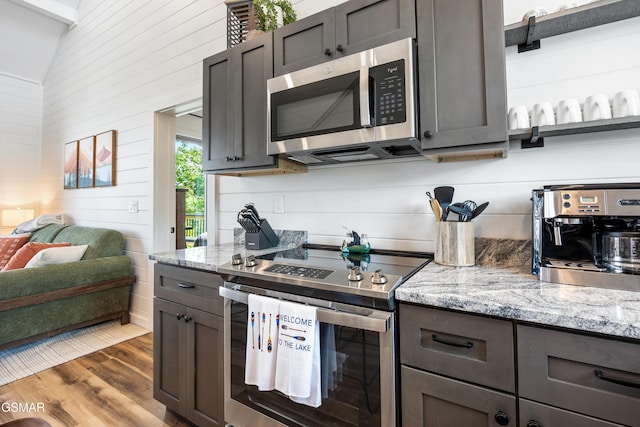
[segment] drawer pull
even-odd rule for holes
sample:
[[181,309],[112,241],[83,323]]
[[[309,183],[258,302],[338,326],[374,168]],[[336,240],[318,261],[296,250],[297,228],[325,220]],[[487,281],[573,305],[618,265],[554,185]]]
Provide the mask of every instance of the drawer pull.
[[181,288],[188,289],[190,289],[195,288],[195,285],[186,284],[182,283],[178,283],[177,286]]
[[460,343],[443,339],[439,337],[435,334],[432,334],[432,339],[435,343],[436,342],[450,346],[464,348],[472,348],[473,346],[473,342],[469,341],[465,343]]
[[616,384],[634,388],[640,389],[640,383],[630,381],[620,378],[613,377],[609,377],[605,376],[601,370],[594,370],[594,374],[598,379]]

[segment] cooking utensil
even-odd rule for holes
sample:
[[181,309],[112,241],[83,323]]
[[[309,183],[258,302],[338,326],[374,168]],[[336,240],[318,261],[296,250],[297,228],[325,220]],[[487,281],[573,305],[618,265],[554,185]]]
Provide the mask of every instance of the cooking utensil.
[[464,206],[463,203],[455,203],[448,206],[448,211],[451,212],[458,214],[459,218],[458,217],[458,221],[465,222],[469,220],[465,218],[470,218],[472,215],[473,211]]
[[440,186],[435,188],[434,189],[434,197],[437,199],[442,211],[442,220],[446,222],[448,212],[447,207],[452,203],[454,192],[454,187],[448,186]]
[[435,216],[437,221],[441,221],[442,219],[442,208],[440,204],[436,198],[432,197],[432,196],[430,192],[426,192],[427,197],[428,196],[431,207],[432,210]]
[[489,202],[485,202],[479,205],[478,205],[476,209],[474,209],[472,214],[471,219],[472,220],[478,216],[486,209],[489,204]]
[[461,220],[465,222],[470,221],[474,210],[477,208],[477,203],[471,200],[466,200],[463,202],[463,206],[468,212],[469,210],[470,214],[466,215]]

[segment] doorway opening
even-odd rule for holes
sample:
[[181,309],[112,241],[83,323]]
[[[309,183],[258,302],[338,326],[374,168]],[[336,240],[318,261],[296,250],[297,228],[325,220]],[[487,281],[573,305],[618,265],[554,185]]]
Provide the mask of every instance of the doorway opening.
[[206,182],[205,175],[202,169],[202,119],[200,111],[195,111],[187,114],[177,115],[176,120],[175,152],[176,214],[176,249],[181,249],[189,247],[206,245]]

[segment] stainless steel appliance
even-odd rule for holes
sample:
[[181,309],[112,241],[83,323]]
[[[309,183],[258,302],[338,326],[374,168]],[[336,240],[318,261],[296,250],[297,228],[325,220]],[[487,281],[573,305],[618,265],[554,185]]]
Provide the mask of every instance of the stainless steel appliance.
[[287,155],[292,159],[306,164],[329,163],[420,155],[420,144],[417,137],[415,86],[414,42],[409,38],[270,79],[267,84],[268,140],[266,153]]
[[640,183],[598,185],[566,185],[548,186],[533,191],[533,272],[543,281],[630,290],[640,290]]
[[[224,287],[220,287],[220,295],[225,298],[225,421],[234,426],[366,426],[385,427],[398,425],[396,403],[398,362],[395,357],[397,348],[395,301],[393,295],[395,288],[433,258],[428,254],[387,252],[366,254],[344,254],[338,250],[313,247],[280,252],[264,257],[235,257],[232,261],[219,267],[218,271],[225,279]],[[323,360],[328,355],[335,357],[339,370],[332,378],[339,377],[331,390],[324,382],[331,373],[329,368],[322,362],[323,396],[321,407],[315,408],[295,403],[278,391],[259,391],[256,387],[245,384],[245,355],[247,342],[248,294],[257,294],[315,306],[321,330],[320,347]]]

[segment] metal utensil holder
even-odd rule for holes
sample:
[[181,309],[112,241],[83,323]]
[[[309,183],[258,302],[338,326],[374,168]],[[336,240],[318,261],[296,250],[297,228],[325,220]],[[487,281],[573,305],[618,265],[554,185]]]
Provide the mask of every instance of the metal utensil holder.
[[277,246],[279,243],[279,239],[271,227],[266,219],[260,219],[260,229],[256,232],[245,231],[245,248],[251,250],[258,250],[265,249]]

